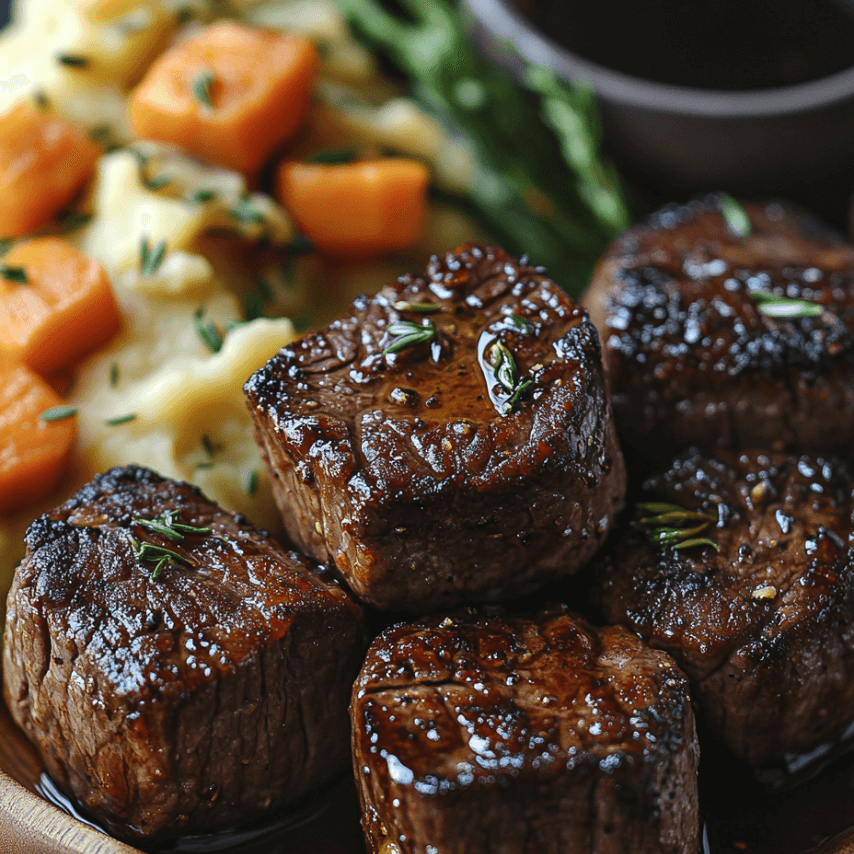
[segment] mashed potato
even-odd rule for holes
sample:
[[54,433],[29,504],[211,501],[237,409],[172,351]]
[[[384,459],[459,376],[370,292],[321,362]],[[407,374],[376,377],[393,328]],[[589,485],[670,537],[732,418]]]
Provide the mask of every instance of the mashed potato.
[[[241,387],[250,374],[296,336],[294,317],[302,324],[327,320],[357,292],[372,290],[407,269],[423,267],[427,255],[472,238],[474,227],[458,209],[433,204],[421,244],[395,256],[354,263],[292,252],[295,229],[287,212],[271,197],[248,186],[242,174],[204,164],[169,146],[133,139],[126,117],[127,94],[152,62],[172,42],[222,16],[310,37],[321,47],[321,71],[307,125],[308,148],[329,130],[373,151],[412,155],[429,164],[436,186],[461,193],[474,181],[474,166],[466,149],[380,75],[374,57],[351,38],[342,15],[332,0],[286,0],[228,3],[197,0],[18,0],[13,24],[0,36],[0,112],[24,98],[36,98],[87,132],[106,149],[92,183],[78,207],[88,220],[65,236],[107,269],[123,315],[122,332],[77,369],[66,401],[79,410],[79,440],[72,466],[61,488],[40,506],[0,521],[0,596],[5,597],[26,526],[37,513],[56,505],[100,470],[135,462],[201,486],[211,498],[266,528],[277,529],[279,519],[253,437]],[[85,58],[85,64],[63,61],[59,57]]]

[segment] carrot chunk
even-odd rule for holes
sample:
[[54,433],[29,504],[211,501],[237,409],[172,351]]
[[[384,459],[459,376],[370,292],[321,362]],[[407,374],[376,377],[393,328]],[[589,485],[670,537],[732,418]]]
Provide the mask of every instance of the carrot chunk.
[[52,420],[45,420],[39,416],[52,410],[59,416],[66,414],[55,409],[62,404],[62,399],[39,377],[23,366],[0,360],[0,515],[25,507],[47,496],[57,485],[66,467],[76,435],[76,419],[73,415]]
[[131,95],[129,113],[132,126],[139,136],[173,143],[213,163],[250,173],[259,169],[279,145],[293,136],[306,116],[311,89],[318,67],[318,53],[311,40],[249,27],[230,21],[220,21],[170,49],[157,59]]
[[335,255],[373,255],[408,247],[419,239],[426,221],[429,172],[421,162],[398,157],[339,164],[316,164],[285,162],[278,168],[277,189],[280,200],[292,215],[301,230],[324,252]]
[[120,327],[120,314],[108,277],[101,266],[61,239],[46,236],[17,244],[0,261],[0,348],[11,360],[23,363],[36,372],[42,374],[68,367],[107,341]]
[[101,149],[76,128],[58,116],[40,110],[30,102],[22,102],[0,116],[0,236],[24,236],[48,224],[58,212],[67,207],[93,174]]

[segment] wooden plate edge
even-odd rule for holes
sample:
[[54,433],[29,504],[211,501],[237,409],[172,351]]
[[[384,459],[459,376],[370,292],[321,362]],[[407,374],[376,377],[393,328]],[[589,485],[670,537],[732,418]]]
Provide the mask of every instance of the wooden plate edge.
[[137,849],[118,841],[83,824],[22,786],[0,768],[0,850],[5,854],[142,854]]

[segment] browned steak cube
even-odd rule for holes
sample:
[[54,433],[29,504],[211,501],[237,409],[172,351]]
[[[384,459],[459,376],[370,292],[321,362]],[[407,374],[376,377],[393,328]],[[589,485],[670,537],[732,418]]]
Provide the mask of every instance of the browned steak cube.
[[347,700],[365,646],[362,611],[324,570],[208,501],[195,487],[166,480],[146,469],[131,467],[102,474],[58,509],[37,519],[28,530],[26,556],[16,573],[8,604],[3,669],[6,702],[16,721],[34,741],[52,778],[115,834],[127,838],[147,838],[234,823],[274,804],[295,800],[337,772],[346,760],[349,737]]
[[[822,739],[832,738],[854,718],[854,556],[853,547],[854,479],[839,461],[808,456],[756,453],[707,455],[691,450],[646,484],[644,502],[663,502],[675,507],[641,503],[635,527],[617,535],[602,568],[604,610],[608,620],[622,623],[674,657],[688,675],[710,725],[736,754],[758,764],[788,752],[806,750]],[[650,542],[667,530],[664,547]]]
[[390,628],[373,643],[352,696],[354,765],[363,808],[363,824],[371,854],[604,854],[610,852],[697,854],[699,829],[696,776],[698,751],[687,681],[668,655],[652,649],[620,627],[597,629],[557,605],[529,618],[504,616],[494,608]]
[[854,247],[798,210],[776,203],[743,205],[750,222],[723,216],[735,203],[727,197],[713,196],[702,202],[664,208],[644,224],[631,229],[610,246],[583,300],[601,334],[615,417],[625,449],[664,465],[677,451],[690,445],[711,449],[749,447],[820,452],[847,450],[854,440]]
[[587,562],[604,539],[623,500],[626,479],[603,383],[599,339],[587,316],[542,271],[493,247],[468,246],[431,260],[424,275],[404,275],[371,298],[358,298],[344,318],[280,351],[245,386],[255,428],[289,535],[314,559],[333,562],[354,592],[375,607],[426,611],[450,603],[499,599],[530,590],[557,576],[572,574]]

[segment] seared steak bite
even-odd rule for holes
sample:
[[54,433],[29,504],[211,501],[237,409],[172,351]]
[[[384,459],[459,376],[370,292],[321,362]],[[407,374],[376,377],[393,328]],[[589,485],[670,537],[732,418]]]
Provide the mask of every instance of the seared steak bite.
[[[738,756],[758,764],[789,751],[804,751],[821,740],[833,738],[854,716],[854,557],[852,533],[854,479],[839,461],[810,456],[722,452],[716,457],[690,450],[646,484],[635,527],[616,535],[601,568],[604,612],[607,620],[622,623],[674,657],[688,675],[710,725]],[[665,528],[675,532],[666,546],[650,542]],[[685,543],[696,539],[713,541],[720,550],[704,543]],[[673,503],[677,508],[658,507],[648,502]]]
[[581,568],[600,546],[623,499],[626,481],[604,389],[598,335],[586,315],[542,271],[493,247],[469,246],[430,260],[425,275],[404,275],[371,298],[358,298],[344,318],[280,351],[245,386],[255,428],[289,535],[314,559],[333,561],[354,592],[365,602],[384,609],[430,610],[449,603],[506,598]]
[[[34,521],[27,534],[27,552],[9,593],[3,668],[5,695],[11,714],[38,747],[50,776],[117,836],[134,839],[207,829],[241,820],[278,802],[293,801],[337,772],[346,759],[348,742],[347,700],[364,645],[361,610],[324,570],[208,501],[195,487],[166,480],[146,469],[131,467],[102,474],[58,509]],[[163,564],[164,548],[172,554]]]
[[617,239],[605,255],[583,300],[601,335],[614,412],[623,445],[635,455],[663,463],[675,452],[690,445],[708,448],[758,447],[823,452],[846,450],[854,440],[854,248],[804,213],[777,203],[744,205],[750,225],[721,213],[733,207],[728,197],[712,197],[680,207],[669,206]]
[[371,853],[429,854],[464,851],[473,854],[597,854],[604,852],[694,854],[698,851],[697,744],[686,679],[666,653],[655,651],[620,627],[597,629],[556,605],[530,618],[504,616],[495,608],[435,617],[389,629],[374,642],[352,693],[354,767],[363,808],[363,824]]

